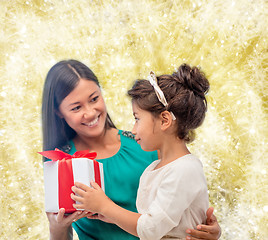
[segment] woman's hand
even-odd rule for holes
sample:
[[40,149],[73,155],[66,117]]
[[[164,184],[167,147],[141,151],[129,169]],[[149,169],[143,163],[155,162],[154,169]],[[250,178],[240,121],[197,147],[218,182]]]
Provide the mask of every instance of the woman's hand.
[[207,211],[206,213],[207,217],[206,224],[208,225],[199,225],[197,226],[197,230],[191,229],[187,229],[186,232],[187,233],[191,235],[186,237],[187,240],[196,240],[200,239],[215,240],[219,239],[221,235],[221,229],[217,221],[217,219],[215,215],[213,213],[214,210],[213,207],[210,207]]
[[77,220],[81,218],[89,216],[93,214],[86,212],[88,211],[77,211],[67,216],[63,214],[65,214],[65,209],[61,208],[58,213],[52,213],[48,212],[46,213],[49,221],[50,235],[50,239],[53,240],[53,239],[58,240],[68,240],[73,239],[72,223]]

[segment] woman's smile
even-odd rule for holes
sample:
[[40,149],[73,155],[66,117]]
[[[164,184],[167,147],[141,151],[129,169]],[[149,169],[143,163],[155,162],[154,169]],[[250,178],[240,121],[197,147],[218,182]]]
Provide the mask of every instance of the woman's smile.
[[81,124],[84,125],[85,125],[89,127],[93,127],[97,125],[98,121],[99,121],[100,115],[99,116],[95,118],[95,119],[90,122],[85,122]]

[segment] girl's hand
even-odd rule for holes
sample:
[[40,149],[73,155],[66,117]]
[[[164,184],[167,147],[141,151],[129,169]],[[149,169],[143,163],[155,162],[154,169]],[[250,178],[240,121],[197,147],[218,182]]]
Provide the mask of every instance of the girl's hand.
[[79,204],[73,204],[73,207],[77,209],[84,209],[91,212],[97,213],[101,213],[103,207],[104,207],[108,204],[106,203],[111,201],[105,194],[98,184],[93,181],[91,181],[91,186],[93,187],[90,187],[84,184],[77,182],[76,181],[75,186],[72,187],[72,191],[77,195],[71,194],[71,198],[75,201],[79,202]]
[[114,222],[108,218],[103,215],[99,214],[95,214],[87,217],[89,219],[95,219],[100,220],[107,223],[111,223],[114,224]]
[[61,208],[58,213],[55,213],[47,212],[47,217],[49,221],[50,235],[50,239],[58,239],[56,240],[65,239],[73,239],[72,228],[71,223],[81,218],[86,217],[92,215],[86,211],[82,212],[83,211],[77,211],[67,216],[63,214],[65,214],[65,209]]
[[197,226],[197,230],[191,229],[187,229],[186,232],[187,233],[191,235],[186,237],[187,240],[196,240],[200,239],[215,240],[219,239],[221,235],[221,229],[217,221],[217,219],[215,215],[213,213],[214,210],[213,207],[210,207],[207,211],[206,213],[207,217],[206,223],[208,224],[206,225],[199,225]]

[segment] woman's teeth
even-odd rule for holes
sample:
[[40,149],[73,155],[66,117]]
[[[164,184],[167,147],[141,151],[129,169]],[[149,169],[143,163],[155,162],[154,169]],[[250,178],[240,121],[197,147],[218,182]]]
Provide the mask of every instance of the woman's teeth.
[[87,124],[88,126],[92,126],[97,123],[98,119],[98,116],[96,119],[92,121]]

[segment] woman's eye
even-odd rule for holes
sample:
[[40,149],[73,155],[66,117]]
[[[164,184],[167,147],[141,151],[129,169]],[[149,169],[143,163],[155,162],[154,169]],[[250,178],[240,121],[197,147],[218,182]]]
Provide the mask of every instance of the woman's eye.
[[94,102],[98,100],[99,96],[97,96],[93,98],[92,97],[91,102]]
[[73,108],[72,107],[71,111],[76,111],[80,109],[80,106],[77,106]]

